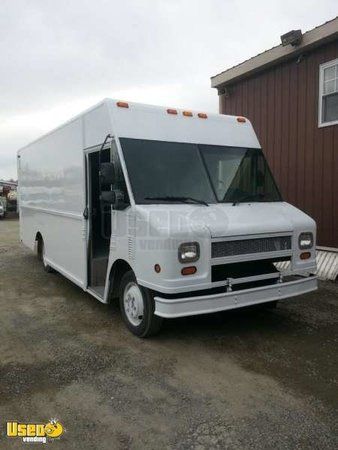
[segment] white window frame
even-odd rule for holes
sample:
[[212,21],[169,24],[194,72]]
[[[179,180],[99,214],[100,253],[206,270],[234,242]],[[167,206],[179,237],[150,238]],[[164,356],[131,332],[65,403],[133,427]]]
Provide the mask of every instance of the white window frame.
[[324,70],[329,67],[336,65],[338,65],[338,59],[337,59],[324,63],[319,66],[319,91],[318,112],[318,127],[323,127],[330,126],[338,124],[338,120],[327,122],[323,122],[322,119],[323,94],[324,80]]

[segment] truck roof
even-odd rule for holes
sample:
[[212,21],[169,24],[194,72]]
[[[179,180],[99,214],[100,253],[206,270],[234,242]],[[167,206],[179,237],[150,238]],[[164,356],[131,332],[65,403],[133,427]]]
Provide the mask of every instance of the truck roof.
[[[110,133],[118,137],[166,141],[196,143],[218,145],[238,146],[256,148],[261,147],[249,120],[245,118],[193,110],[186,110],[178,108],[151,105],[132,102],[127,102],[111,99],[104,99],[103,101],[86,110],[22,148],[18,152],[48,136],[77,120],[83,117],[84,135],[86,134],[86,128],[101,130],[101,140],[97,144],[103,141],[106,134]],[[89,142],[84,144],[84,148],[89,147]]]

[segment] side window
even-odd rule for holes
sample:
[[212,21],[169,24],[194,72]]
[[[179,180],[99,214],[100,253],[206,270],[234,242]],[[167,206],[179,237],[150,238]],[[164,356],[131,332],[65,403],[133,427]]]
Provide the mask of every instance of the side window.
[[326,63],[321,65],[320,64],[319,83],[319,126],[338,124],[338,59]]
[[111,147],[112,151],[111,156],[112,154],[112,162],[114,163],[117,173],[117,177],[116,182],[114,186],[114,189],[119,190],[122,194],[123,196],[122,201],[125,205],[126,208],[130,203],[128,192],[126,184],[125,179],[121,165],[120,160],[115,142],[112,142],[112,146]]

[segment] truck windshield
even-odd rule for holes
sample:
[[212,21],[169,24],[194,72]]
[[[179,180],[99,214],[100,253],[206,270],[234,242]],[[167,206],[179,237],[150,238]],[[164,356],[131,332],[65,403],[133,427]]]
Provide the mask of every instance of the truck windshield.
[[121,144],[136,204],[163,203],[169,202],[176,203],[184,202],[199,203],[236,203],[248,201],[253,202],[272,202],[281,201],[281,197],[261,149],[196,144],[120,138]]

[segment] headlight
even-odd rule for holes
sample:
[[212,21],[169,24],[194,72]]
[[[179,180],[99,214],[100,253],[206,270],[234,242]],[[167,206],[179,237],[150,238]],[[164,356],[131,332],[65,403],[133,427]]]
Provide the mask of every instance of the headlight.
[[301,250],[305,249],[309,249],[313,247],[313,233],[309,232],[304,232],[299,235],[299,241],[298,239],[299,247]]
[[200,247],[198,243],[199,242],[191,242],[189,243],[184,243],[179,246],[178,254],[178,258],[181,263],[187,263],[194,262],[198,260],[200,256]]

